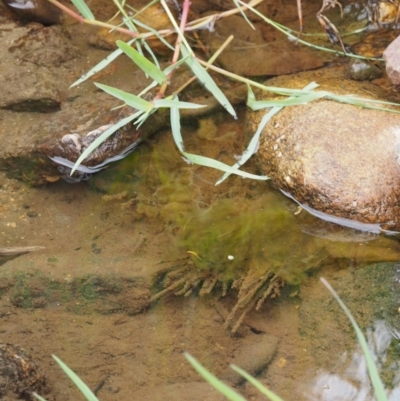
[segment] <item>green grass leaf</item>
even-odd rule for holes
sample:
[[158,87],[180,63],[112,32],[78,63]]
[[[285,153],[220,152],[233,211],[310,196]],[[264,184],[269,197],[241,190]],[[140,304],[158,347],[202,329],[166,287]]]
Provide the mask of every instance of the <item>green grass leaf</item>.
[[351,313],[347,307],[336,292],[329,283],[325,279],[321,277],[320,280],[331,293],[335,299],[339,304],[347,316],[351,323],[356,333],[357,338],[362,350],[367,363],[367,366],[371,381],[378,401],[388,401],[384,387],[379,375],[377,368],[370,351],[366,340],[362,332],[354,318]]
[[288,106],[294,106],[311,102],[321,98],[326,97],[326,93],[322,91],[317,91],[319,92],[314,92],[303,95],[301,95],[294,97],[290,97],[286,99],[281,99],[263,100],[250,102],[249,101],[247,105],[253,110],[258,110],[271,107],[278,107],[282,108]]
[[[247,148],[243,153],[238,161],[231,168],[238,169],[249,160],[252,155],[257,152],[259,144],[260,137],[265,127],[272,117],[280,111],[283,107],[285,106],[281,105],[272,107],[263,117],[260,122],[258,127],[249,144]],[[256,107],[257,101],[255,97],[254,93],[248,84],[248,98],[247,103],[250,108]],[[314,89],[319,86],[314,82],[310,82],[304,89],[306,97],[310,90]],[[216,182],[216,186],[220,184],[231,174],[227,172]]]
[[271,401],[283,401],[283,399],[270,390],[261,383],[256,379],[245,371],[234,365],[229,366],[236,372],[246,379],[246,380],[259,390],[262,394],[266,395]]
[[165,98],[167,99],[156,99],[154,102],[154,106],[155,108],[159,108],[163,107],[164,108],[169,108],[173,107],[189,109],[195,109],[205,107],[205,105],[203,105],[187,102],[182,102],[177,100],[169,99]]
[[150,111],[154,107],[151,103],[135,95],[129,93],[110,86],[98,83],[95,83],[95,85],[107,93],[123,101],[128,105],[141,111],[146,112]]
[[210,91],[217,100],[236,120],[237,117],[235,111],[229,101],[221,90],[216,84],[212,78],[203,66],[193,57],[183,44],[181,49],[183,57],[187,57],[186,63],[190,68],[199,81],[204,85],[206,89]]
[[37,394],[37,393],[34,392],[32,393],[34,397],[40,401],[47,401],[46,399]]
[[160,85],[164,83],[167,79],[167,76],[154,64],[136,50],[123,41],[117,40],[116,43],[119,48],[143,71]]
[[227,398],[232,401],[246,401],[246,399],[229,386],[224,383],[206,369],[194,358],[189,354],[185,352],[184,355],[185,357],[195,370],[210,384],[219,392]]
[[179,109],[175,107],[171,107],[170,115],[171,121],[171,127],[174,140],[179,150],[187,161],[195,164],[217,169],[221,171],[242,176],[242,177],[247,178],[258,180],[267,180],[270,178],[267,176],[260,176],[242,171],[238,169],[216,160],[206,157],[192,154],[185,152],[184,148],[183,139],[181,134],[181,130]]
[[52,355],[53,358],[67,375],[74,383],[82,393],[88,401],[99,401],[98,399],[93,393],[87,385],[63,362],[57,357],[54,355]]
[[96,19],[95,18],[89,7],[88,7],[84,1],[85,0],[71,0],[74,5],[81,14],[85,19],[94,21]]
[[75,163],[73,169],[72,167],[71,176],[75,172],[78,167],[85,159],[87,157],[102,143],[110,136],[116,131],[120,128],[124,126],[133,120],[141,116],[143,113],[142,111],[138,111],[132,115],[122,119],[116,124],[106,130],[87,147]]
[[[92,68],[72,84],[71,83],[70,88],[80,84],[106,67],[118,57],[122,54],[124,54],[122,50],[118,48],[98,63]],[[128,44],[132,44],[136,40],[136,38],[127,42]]]

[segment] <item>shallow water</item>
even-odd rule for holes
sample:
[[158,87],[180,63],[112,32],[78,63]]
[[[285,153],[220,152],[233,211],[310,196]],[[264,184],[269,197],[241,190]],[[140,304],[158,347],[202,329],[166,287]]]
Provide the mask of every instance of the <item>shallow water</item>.
[[[154,392],[175,391],[171,384],[201,381],[187,366],[181,351],[188,351],[221,377],[225,377],[228,362],[246,365],[247,361],[234,358],[247,343],[257,344],[265,335],[279,340],[273,359],[259,377],[285,398],[290,400],[295,390],[297,399],[342,399],[347,390],[350,399],[372,399],[364,368],[358,363],[359,353],[351,327],[329,294],[317,280],[320,275],[326,277],[340,294],[370,338],[377,325],[385,334],[385,346],[374,348],[382,360],[390,352],[384,375],[388,387],[397,385],[398,377],[390,373],[397,362],[395,332],[399,330],[396,263],[399,258],[399,244],[395,238],[357,233],[338,227],[325,227],[290,200],[262,183],[231,177],[222,186],[214,187],[219,172],[196,166],[188,166],[177,154],[169,131],[159,135],[125,160],[81,185],[61,183],[34,190],[3,176],[1,192],[3,245],[42,245],[47,249],[8,261],[1,268],[3,324],[3,341],[21,344],[30,351],[46,371],[58,399],[69,399],[68,383],[56,369],[49,370],[50,354],[55,353],[75,369],[93,388],[104,378],[106,383],[99,395],[100,399],[128,398],[132,387],[153,398]],[[187,127],[184,132],[188,145],[202,154],[211,153],[217,158],[234,152],[237,135],[218,152],[214,142],[198,138],[196,127]],[[240,128],[240,124],[219,120],[220,135]],[[152,304],[149,299],[180,280],[181,284]],[[285,286],[270,284],[274,274],[288,282]],[[247,307],[247,312],[233,337],[230,333]],[[275,290],[254,310],[270,287]],[[249,397],[255,392],[247,386],[240,389]],[[356,376],[351,370],[354,362],[359,370]],[[230,328],[223,327],[228,319]]]
[[[98,395],[101,400],[151,399],[217,399],[190,368],[181,353],[188,351],[216,375],[232,383],[250,400],[262,399],[254,389],[231,378],[228,366],[231,362],[255,372],[258,378],[287,400],[372,400],[373,396],[362,358],[351,326],[338,306],[319,281],[320,276],[327,278],[340,295],[366,333],[392,400],[398,399],[399,278],[400,247],[397,238],[375,235],[321,222],[264,182],[255,182],[232,176],[218,187],[214,185],[222,173],[185,163],[179,155],[169,133],[165,131],[148,141],[130,156],[83,183],[69,184],[62,182],[40,188],[31,188],[0,174],[0,224],[1,246],[45,246],[43,250],[13,258],[0,257],[1,341],[22,345],[46,373],[49,384],[48,399],[66,400],[78,398],[78,394],[49,356],[54,353],[72,367],[92,389],[100,386]],[[233,164],[243,148],[243,109],[238,122],[218,113],[183,127],[186,150]],[[257,172],[250,162],[245,170]]]

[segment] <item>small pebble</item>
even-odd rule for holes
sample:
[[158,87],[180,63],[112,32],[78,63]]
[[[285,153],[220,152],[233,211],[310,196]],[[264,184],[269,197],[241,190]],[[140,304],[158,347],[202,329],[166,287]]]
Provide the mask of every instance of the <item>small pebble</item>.
[[33,218],[38,216],[38,213],[33,211],[29,211],[25,214],[27,214],[27,216]]

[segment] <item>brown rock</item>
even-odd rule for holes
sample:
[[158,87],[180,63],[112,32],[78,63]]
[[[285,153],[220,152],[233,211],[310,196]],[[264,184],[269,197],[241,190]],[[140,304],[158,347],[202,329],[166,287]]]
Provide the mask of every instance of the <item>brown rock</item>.
[[[400,167],[397,160],[396,150],[400,142],[400,116],[393,113],[362,108],[329,100],[322,100],[293,107],[286,107],[273,117],[264,130],[256,157],[262,173],[270,176],[274,185],[287,193],[304,206],[329,215],[352,220],[349,224],[356,222],[378,224],[374,229],[400,230]],[[344,93],[377,98],[379,89],[370,83],[357,84],[349,80],[331,78],[323,80],[321,76],[321,89],[343,94]],[[306,73],[293,78],[270,80],[268,84],[283,87],[303,87],[311,81]],[[254,133],[265,111],[251,112],[248,117],[247,130]]]
[[[254,376],[260,373],[272,360],[277,350],[279,343],[279,338],[272,335],[265,334],[263,335],[256,335],[248,336],[239,351],[234,356],[232,363]],[[230,368],[228,368],[222,379],[231,383],[238,384],[245,380],[243,377]]]
[[233,35],[234,39],[231,43],[221,54],[218,58],[218,61],[222,67],[238,75],[253,76],[273,76],[293,73],[295,72],[313,69],[323,66],[323,61],[315,53],[306,48],[297,46],[286,39],[286,37],[278,32],[274,28],[266,26],[264,23],[255,23],[256,30],[252,29],[249,25],[241,16],[235,15],[216,21],[215,28],[211,31],[205,30],[199,31],[203,41],[208,44],[213,53],[217,51],[229,36]]

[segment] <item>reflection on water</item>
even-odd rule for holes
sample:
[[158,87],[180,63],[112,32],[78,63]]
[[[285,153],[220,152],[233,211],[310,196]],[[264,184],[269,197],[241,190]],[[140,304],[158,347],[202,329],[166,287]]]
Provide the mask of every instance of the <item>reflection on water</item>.
[[[309,400],[316,401],[339,401],[343,400],[354,401],[368,401],[376,399],[369,375],[365,358],[360,347],[356,345],[356,350],[352,353],[344,352],[339,358],[333,372],[322,371],[313,381],[311,385],[311,395],[309,390],[305,394]],[[391,344],[395,342],[396,348],[399,339],[385,321],[381,320],[376,320],[367,330],[366,334],[367,342],[375,363],[380,371],[384,365],[393,375],[385,381],[386,377],[382,377],[389,401],[396,401],[400,399],[400,360],[388,361],[388,354]]]

